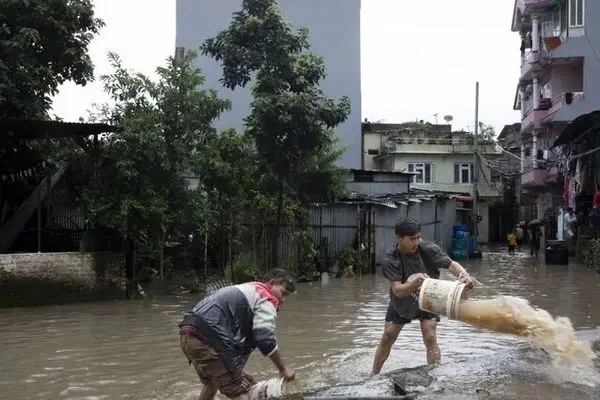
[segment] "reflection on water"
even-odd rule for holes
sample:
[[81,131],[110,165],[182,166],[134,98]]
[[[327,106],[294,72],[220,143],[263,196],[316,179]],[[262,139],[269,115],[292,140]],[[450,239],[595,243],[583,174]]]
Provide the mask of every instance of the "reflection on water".
[[[166,298],[143,302],[128,301],[36,308],[0,310],[0,399],[195,399],[199,390],[197,379],[180,352],[176,326],[182,314],[198,300],[194,297]],[[331,281],[328,285],[299,285],[299,293],[291,297],[280,313],[278,327],[281,351],[297,370],[299,389],[305,390],[366,380],[370,370],[374,349],[380,337],[388,299],[388,284],[382,277],[358,277]],[[584,340],[600,338],[600,312],[597,304],[600,291],[600,275],[577,266],[547,266],[523,254],[486,253],[484,259],[467,263],[468,269],[487,286],[490,293],[519,296],[557,316],[567,316]],[[443,319],[437,331],[445,364],[431,371],[441,388],[449,382],[464,382],[466,386],[475,385],[479,376],[493,377],[495,382],[509,382],[510,392],[519,398],[536,398],[542,392],[566,384],[548,370],[550,366],[545,354],[531,350],[524,339],[482,331],[459,322]],[[425,353],[418,324],[410,324],[401,334],[382,372],[425,365]],[[273,377],[275,372],[269,361],[254,353],[247,369],[258,378]],[[361,385],[362,390],[390,391],[390,383],[380,376]],[[491,398],[517,398],[491,396],[493,390],[486,386],[476,395]]]

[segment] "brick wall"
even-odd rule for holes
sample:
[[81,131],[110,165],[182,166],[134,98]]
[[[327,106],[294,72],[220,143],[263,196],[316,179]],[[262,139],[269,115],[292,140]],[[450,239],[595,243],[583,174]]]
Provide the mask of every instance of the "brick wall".
[[125,282],[124,271],[124,255],[115,253],[65,252],[67,253],[42,253],[0,254],[0,306],[10,306],[44,304],[53,304],[71,301],[96,299],[110,297],[121,297],[124,293]]

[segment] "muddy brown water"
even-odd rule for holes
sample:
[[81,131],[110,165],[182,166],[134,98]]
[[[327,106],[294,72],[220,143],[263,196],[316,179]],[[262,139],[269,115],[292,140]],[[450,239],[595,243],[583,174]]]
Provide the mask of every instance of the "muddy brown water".
[[[380,337],[388,299],[388,284],[381,276],[334,279],[326,286],[301,284],[297,295],[291,296],[280,312],[278,323],[280,347],[285,357],[297,370],[297,391],[308,391],[335,386],[320,393],[342,395],[392,395],[389,374],[404,379],[402,384],[421,392],[419,399],[456,398],[509,399],[600,398],[600,388],[578,375],[551,369],[545,354],[531,348],[523,338],[483,331],[460,322],[443,319],[437,330],[444,364],[432,369],[424,368],[425,354],[417,323],[407,326],[396,343],[380,377],[367,380],[375,347]],[[180,352],[176,325],[182,316],[198,299],[193,296],[171,297],[164,296],[152,300],[107,302],[17,309],[0,309],[0,399],[196,399],[200,388],[197,379]],[[523,252],[512,255],[500,251],[485,253],[483,259],[465,263],[468,269],[490,289],[481,289],[479,295],[502,294],[523,297],[554,315],[569,317],[580,339],[592,341],[600,341],[600,274],[576,265],[552,266],[533,259]],[[276,376],[269,361],[254,353],[247,370],[259,379]],[[391,373],[400,368],[405,372]]]

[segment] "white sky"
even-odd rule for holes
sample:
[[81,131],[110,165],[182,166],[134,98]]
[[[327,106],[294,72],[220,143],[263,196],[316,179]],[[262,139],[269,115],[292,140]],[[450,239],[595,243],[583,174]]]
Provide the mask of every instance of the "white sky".
[[[362,52],[362,117],[372,121],[401,122],[421,119],[435,123],[434,114],[438,113],[438,122],[443,123],[443,115],[452,115],[454,129],[473,129],[475,81],[480,81],[480,120],[492,124],[498,132],[504,125],[519,122],[519,113],[512,108],[519,72],[519,35],[510,31],[510,26],[514,0],[421,0],[413,2],[401,0],[362,0],[361,30]],[[108,51],[115,51],[120,55],[127,67],[149,75],[175,51],[175,0],[94,0],[97,15],[106,22],[106,26],[92,43],[90,53],[95,66],[95,76],[111,72],[105,57]],[[68,121],[77,121],[80,116],[86,118],[93,102],[101,103],[107,98],[97,81],[85,87],[78,87],[70,83],[63,86],[54,101],[54,113]]]

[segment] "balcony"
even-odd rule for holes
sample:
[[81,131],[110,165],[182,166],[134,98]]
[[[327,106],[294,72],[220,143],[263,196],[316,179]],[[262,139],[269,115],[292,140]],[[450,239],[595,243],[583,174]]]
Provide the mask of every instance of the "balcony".
[[552,107],[547,111],[547,115],[543,119],[542,123],[559,122],[568,122],[576,118],[580,114],[579,110],[573,110],[570,112],[569,107],[577,105],[585,101],[585,96],[584,92],[564,92],[552,98]]
[[[474,142],[472,137],[454,137],[450,138],[430,137],[408,136],[394,136],[388,138],[382,145],[381,154],[396,153],[435,154],[473,154],[474,150]],[[496,144],[492,141],[480,140],[478,145],[480,154],[496,154]]]
[[548,173],[549,173],[547,169],[541,169],[539,168],[530,170],[521,175],[521,184],[523,188],[534,189],[538,189],[542,188],[546,186],[548,182]]
[[544,48],[540,46],[541,47],[539,51],[528,50],[522,58],[521,60],[520,75],[520,82],[530,82],[533,78],[533,73],[542,71],[548,63],[549,58],[548,54]]
[[526,106],[525,116],[521,122],[521,133],[527,132],[531,130],[540,128],[544,120],[547,116],[550,108],[551,108],[551,99],[545,98],[540,100],[540,105],[538,109],[533,109],[533,106],[531,105]]
[[547,162],[543,160],[538,160],[538,167],[533,170],[531,160],[527,160],[525,168],[526,172],[521,176],[521,186],[525,189],[536,191],[546,191],[543,189],[549,190],[553,186],[560,182],[560,175],[557,167],[543,164]]

